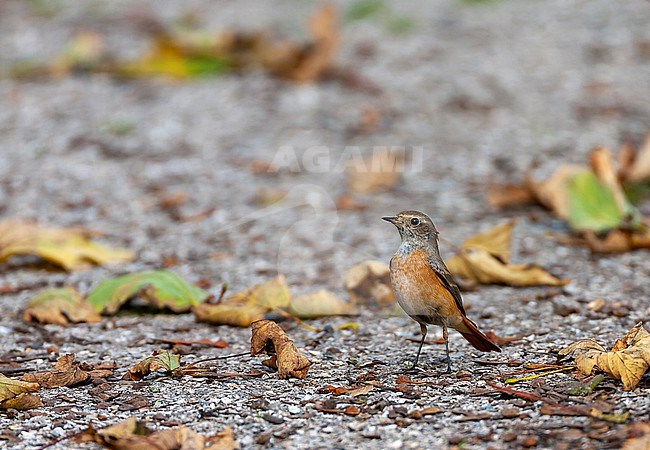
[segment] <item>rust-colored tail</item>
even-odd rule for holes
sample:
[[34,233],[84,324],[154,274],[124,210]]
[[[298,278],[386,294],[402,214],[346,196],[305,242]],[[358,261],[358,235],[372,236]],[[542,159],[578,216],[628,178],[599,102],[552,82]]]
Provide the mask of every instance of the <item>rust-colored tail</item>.
[[481,351],[486,352],[492,351],[501,352],[501,349],[479,330],[475,324],[464,316],[463,320],[466,330],[458,330],[469,343],[475,348]]

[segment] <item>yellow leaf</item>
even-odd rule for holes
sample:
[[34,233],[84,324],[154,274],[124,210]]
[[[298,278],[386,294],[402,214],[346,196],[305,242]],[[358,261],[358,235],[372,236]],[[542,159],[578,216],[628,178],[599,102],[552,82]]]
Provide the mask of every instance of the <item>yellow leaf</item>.
[[197,321],[209,323],[216,325],[225,325],[243,327],[248,327],[255,321],[263,319],[265,314],[269,312],[269,308],[255,305],[209,304],[204,303],[196,306],[192,309]]
[[313,293],[293,298],[289,307],[288,312],[298,318],[305,319],[329,316],[342,316],[359,314],[355,306],[340,299],[329,291],[322,289]]
[[251,288],[245,290],[234,294],[224,300],[223,304],[243,304],[260,306],[270,308],[279,308],[289,306],[291,298],[290,290],[283,275],[278,276],[266,282],[256,285]]
[[248,327],[254,322],[263,318],[266,313],[277,308],[285,308],[289,306],[291,299],[290,291],[284,276],[280,275],[268,281],[231,295],[222,302],[217,304],[201,304],[194,307],[193,311],[198,321],[221,325]]
[[446,262],[449,269],[454,275],[483,284],[505,284],[515,286],[532,286],[543,285],[558,286],[566,284],[566,281],[561,280],[539,267],[531,264],[509,264],[510,254],[510,237],[515,221],[509,221],[490,230],[473,236],[462,244],[460,252]]
[[0,375],[0,403],[4,404],[4,402],[24,394],[38,391],[40,387],[37,383],[29,382],[11,378],[8,378],[1,374]]
[[100,245],[88,238],[89,232],[76,228],[65,229],[59,228],[42,227],[30,222],[11,220],[7,220],[0,223],[0,263],[16,255],[36,255],[57,265],[68,271],[86,268],[89,262],[102,265],[130,261],[135,257],[132,251],[121,249],[113,249]]
[[596,368],[622,381],[624,390],[633,390],[650,366],[650,333],[643,327],[643,323],[639,322],[621,339],[617,340],[612,350],[608,351],[592,339],[582,340],[572,344],[561,351],[560,355],[573,355],[579,370],[588,375]]
[[25,410],[40,407],[44,405],[38,395],[34,394],[22,393],[17,396],[0,403],[0,408],[7,409]]
[[253,356],[263,353],[270,353],[271,357],[263,362],[264,365],[278,370],[279,376],[285,379],[290,377],[301,378],[305,378],[309,369],[311,362],[297,350],[293,342],[288,336],[275,322],[268,320],[260,320],[252,324],[251,351],[251,355]]

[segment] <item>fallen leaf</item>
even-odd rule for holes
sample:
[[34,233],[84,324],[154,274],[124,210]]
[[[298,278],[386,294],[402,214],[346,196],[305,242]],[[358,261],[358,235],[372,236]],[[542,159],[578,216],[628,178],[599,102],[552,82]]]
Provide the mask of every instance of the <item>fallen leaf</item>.
[[248,327],[255,321],[263,319],[268,312],[277,308],[285,308],[289,306],[291,301],[290,291],[284,276],[280,275],[272,279],[232,295],[217,304],[201,304],[192,308],[198,322],[206,322],[217,325],[226,325]]
[[594,232],[588,231],[583,234],[587,245],[593,253],[621,253],[637,249],[650,249],[650,221],[646,220],[646,224],[634,231],[614,229],[603,235],[596,235]]
[[40,293],[31,299],[23,313],[23,320],[27,322],[34,322],[56,324],[65,326],[69,323],[98,322],[102,320],[101,316],[94,310],[91,304],[84,299],[78,291],[71,287],[55,288],[48,289]]
[[617,379],[622,381],[624,390],[633,390],[650,366],[650,333],[643,327],[643,323],[639,322],[621,339],[617,340],[612,350],[608,351],[593,339],[579,340],[560,351],[560,355],[572,355],[579,370],[589,376],[595,368],[600,370]]
[[637,151],[628,161],[628,163],[620,168],[619,173],[620,177],[626,182],[631,183],[639,183],[650,180],[650,134],[648,134],[640,147]]
[[[31,407],[37,407],[42,405],[35,403],[37,403],[33,397],[28,397],[29,393],[38,391],[40,388],[39,384],[6,377],[0,373],[0,407],[5,409],[9,408],[20,409],[15,406],[36,405]],[[19,396],[21,400],[16,400]],[[39,398],[37,402],[41,402]],[[30,408],[22,408],[26,410]]]
[[175,312],[188,312],[191,307],[199,304],[208,298],[209,294],[201,289],[188,283],[172,272],[165,270],[154,270],[125,275],[102,281],[90,294],[87,299],[97,312],[109,315],[115,314],[127,301],[136,296],[153,306],[159,308],[167,308]]
[[133,260],[134,256],[132,251],[120,249],[111,249],[101,245],[89,239],[89,231],[77,228],[57,228],[43,227],[31,222],[10,219],[0,223],[0,262],[3,262],[16,255],[34,255],[46,260],[68,271],[83,269],[87,268],[90,262],[100,265],[125,262]]
[[180,368],[180,355],[176,354],[173,354],[167,350],[159,350],[161,351],[156,351],[150,356],[141,361],[127,371],[122,379],[136,381],[141,380],[152,372],[163,370],[171,375]]
[[570,201],[568,191],[568,185],[571,179],[577,175],[590,172],[587,167],[579,165],[562,165],[547,179],[540,182],[536,182],[531,175],[527,176],[527,184],[540,203],[555,214],[559,218],[568,221],[570,214]]
[[383,307],[395,305],[395,298],[392,290],[390,278],[390,269],[385,263],[378,261],[364,261],[354,266],[345,273],[344,278],[344,286],[353,302],[360,305],[367,305]]
[[293,342],[288,336],[275,322],[268,320],[262,320],[252,323],[251,354],[253,356],[263,353],[269,354],[272,356],[261,363],[267,366],[278,370],[279,376],[284,379],[291,377],[300,378],[306,378],[311,362],[298,351]]
[[507,184],[505,185],[493,185],[489,187],[486,196],[488,204],[495,208],[502,209],[532,204],[536,203],[536,199],[528,186],[524,185]]
[[51,371],[41,372],[33,374],[26,374],[22,377],[26,382],[38,383],[41,387],[48,388],[54,388],[64,386],[69,387],[78,385],[86,382],[90,379],[90,375],[79,367],[79,363],[74,361],[76,355],[72,354],[67,354],[58,358],[58,359]]
[[269,308],[255,305],[237,305],[221,304],[213,305],[204,303],[194,307],[193,310],[197,322],[204,322],[216,325],[225,325],[241,327],[248,327],[255,321],[263,319],[265,315],[269,312]]
[[375,151],[365,158],[357,159],[352,161],[347,170],[347,181],[349,189],[353,192],[364,194],[370,194],[388,190],[396,186],[401,178],[405,161],[405,154],[387,149],[380,151]]
[[346,316],[359,314],[355,306],[338,298],[332,292],[322,289],[313,293],[293,298],[288,308],[289,313],[301,319],[306,319],[330,316]]
[[425,416],[430,415],[434,415],[442,412],[443,410],[441,408],[437,407],[429,407],[421,410],[417,410],[411,411],[408,416],[414,419],[419,419]]
[[350,388],[338,387],[330,385],[325,386],[324,390],[331,393],[336,396],[344,395],[348,395],[354,397],[367,394],[375,387],[369,384],[365,384],[355,388]]
[[513,264],[509,263],[510,255],[510,242],[512,229],[515,222],[511,221],[495,227],[487,231],[473,236],[462,244],[459,252],[447,261],[448,268],[454,275],[483,284],[505,284],[515,286],[533,286],[542,285],[559,286],[564,285],[568,282],[559,279],[537,266],[529,264]]
[[[336,6],[330,3],[326,3],[310,17],[308,25],[311,36],[311,41],[302,47],[290,46],[285,45],[284,58],[279,58],[270,52],[266,54],[271,56],[268,60],[270,71],[299,83],[312,82],[321,78],[330,67],[339,46],[339,32],[337,22],[338,12]],[[275,52],[281,54],[284,52]]]
[[43,406],[43,404],[39,396],[35,394],[22,393],[17,396],[7,400],[0,402],[0,409],[9,409],[24,410],[37,408]]
[[[154,432],[148,429],[144,422],[140,422],[133,416],[119,423],[100,430],[94,430],[92,426],[76,438],[76,442],[95,442],[115,450],[147,450],[151,449],[164,450],[176,450],[180,449],[195,450],[205,450],[205,437],[182,425],[174,428]],[[237,448],[233,447],[221,447],[222,449]]]

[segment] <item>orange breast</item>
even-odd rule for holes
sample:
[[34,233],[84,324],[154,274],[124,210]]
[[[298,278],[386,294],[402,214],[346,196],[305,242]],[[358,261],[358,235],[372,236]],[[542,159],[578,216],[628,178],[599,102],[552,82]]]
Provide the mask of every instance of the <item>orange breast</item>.
[[405,255],[397,252],[391,260],[391,282],[397,299],[401,307],[412,317],[416,320],[439,325],[445,320],[452,327],[462,322],[462,315],[456,304],[452,294],[448,290],[439,277],[429,264],[426,252],[418,248]]

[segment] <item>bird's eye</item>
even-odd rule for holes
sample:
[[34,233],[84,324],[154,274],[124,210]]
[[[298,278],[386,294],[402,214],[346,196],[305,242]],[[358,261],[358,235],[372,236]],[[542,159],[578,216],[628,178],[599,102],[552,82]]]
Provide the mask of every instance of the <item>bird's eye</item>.
[[410,222],[412,226],[418,226],[420,224],[420,220],[417,218],[412,218]]

